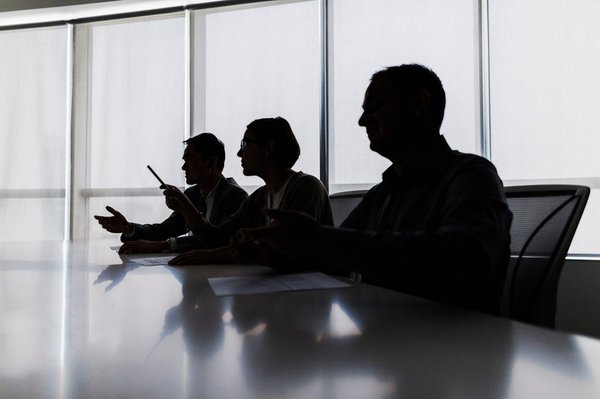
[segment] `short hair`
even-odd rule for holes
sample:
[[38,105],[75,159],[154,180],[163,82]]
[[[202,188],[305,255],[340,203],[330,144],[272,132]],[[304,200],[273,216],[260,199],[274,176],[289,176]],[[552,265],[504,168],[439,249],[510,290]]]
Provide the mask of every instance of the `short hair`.
[[185,144],[192,147],[203,159],[207,159],[212,156],[216,157],[217,162],[216,165],[218,170],[222,172],[224,168],[225,158],[225,148],[223,142],[217,138],[214,134],[208,132],[204,132],[188,139],[184,141]]
[[384,79],[394,93],[405,97],[406,101],[420,89],[424,88],[428,90],[431,95],[431,99],[428,111],[431,120],[439,129],[443,121],[446,101],[445,92],[441,81],[437,75],[429,68],[420,64],[413,63],[387,67],[374,73],[371,78],[371,82],[377,80]]
[[267,118],[257,119],[248,124],[247,128],[252,131],[258,140],[274,142],[274,148],[273,159],[279,166],[290,168],[294,165],[300,155],[300,146],[287,120],[281,117]]

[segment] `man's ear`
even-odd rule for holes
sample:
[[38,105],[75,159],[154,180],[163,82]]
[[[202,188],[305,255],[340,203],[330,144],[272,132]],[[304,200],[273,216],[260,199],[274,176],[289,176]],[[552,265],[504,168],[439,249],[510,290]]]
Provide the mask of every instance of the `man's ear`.
[[411,110],[415,116],[419,116],[425,112],[429,108],[431,100],[431,95],[430,91],[425,88],[420,88],[414,95],[411,102]]
[[216,168],[217,164],[217,157],[215,156],[211,156],[206,159],[208,160],[206,160],[210,168]]

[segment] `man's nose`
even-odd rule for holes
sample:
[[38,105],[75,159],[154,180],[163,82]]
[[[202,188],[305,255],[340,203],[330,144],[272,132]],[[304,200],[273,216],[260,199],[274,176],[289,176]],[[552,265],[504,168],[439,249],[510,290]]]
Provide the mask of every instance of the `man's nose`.
[[358,121],[358,125],[363,127],[366,126],[366,121],[367,117],[365,112],[363,112],[359,118]]

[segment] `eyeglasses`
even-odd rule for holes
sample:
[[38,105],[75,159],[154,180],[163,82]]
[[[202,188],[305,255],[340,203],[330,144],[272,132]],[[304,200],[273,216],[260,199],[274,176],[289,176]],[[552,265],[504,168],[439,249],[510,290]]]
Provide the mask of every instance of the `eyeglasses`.
[[248,144],[255,143],[255,144],[264,143],[264,140],[243,138],[240,143],[240,150],[243,151],[245,150]]

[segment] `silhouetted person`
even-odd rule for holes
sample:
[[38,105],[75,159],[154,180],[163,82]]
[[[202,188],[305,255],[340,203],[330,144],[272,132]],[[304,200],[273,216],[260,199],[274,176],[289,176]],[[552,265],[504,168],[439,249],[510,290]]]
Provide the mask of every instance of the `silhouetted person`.
[[392,165],[383,173],[381,182],[372,188],[338,228],[322,226],[300,213],[266,210],[265,214],[277,221],[268,227],[240,230],[233,239],[238,243],[263,241],[286,255],[310,254],[321,262],[319,269],[335,273],[349,271],[361,273],[365,282],[433,299],[497,314],[509,256],[511,213],[507,205],[502,184],[494,166],[485,158],[452,150],[440,132],[445,106],[445,93],[439,78],[428,68],[414,63],[386,68],[375,73],[365,93],[363,111],[358,123],[366,129],[371,149],[391,161]]
[[265,183],[250,195],[237,212],[220,225],[211,224],[176,187],[170,186],[165,191],[167,206],[181,213],[192,228],[193,233],[214,249],[195,250],[182,254],[171,260],[170,264],[176,265],[212,263],[264,263],[269,259],[271,250],[263,246],[250,244],[240,248],[229,247],[230,238],[239,228],[263,226],[269,222],[261,210],[266,207],[297,211],[310,216],[318,224],[333,225],[332,213],[327,190],[319,179],[311,175],[291,169],[300,155],[300,147],[289,124],[283,117],[257,119],[249,124],[245,132],[237,155],[240,157],[244,175],[260,177]]
[[[184,163],[181,169],[185,171],[186,183],[193,185],[184,191],[184,195],[212,223],[218,224],[222,222],[237,210],[248,195],[233,179],[224,177],[222,173],[225,160],[225,151],[223,143],[212,133],[202,133],[185,141],[186,147],[183,154]],[[202,246],[202,242],[193,236],[178,237],[188,232],[184,217],[178,212],[173,212],[164,222],[153,224],[143,224],[131,223],[120,213],[107,205],[106,209],[114,216],[94,216],[105,230],[115,233],[121,233],[121,241],[125,243],[118,251],[122,253],[143,253],[169,251],[176,252],[181,252]]]

